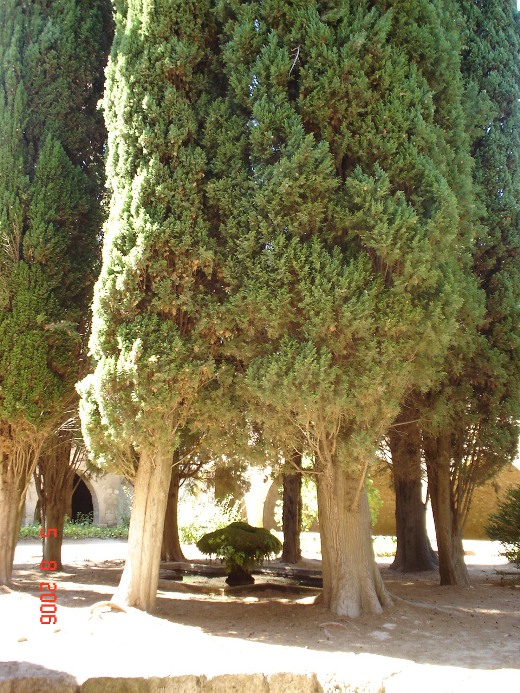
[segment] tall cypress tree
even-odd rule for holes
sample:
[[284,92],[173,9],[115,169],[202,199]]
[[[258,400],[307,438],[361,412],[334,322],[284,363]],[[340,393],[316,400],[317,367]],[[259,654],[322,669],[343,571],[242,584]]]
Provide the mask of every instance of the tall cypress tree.
[[297,444],[302,440],[315,457],[323,558],[324,602],[334,613],[351,616],[380,611],[389,601],[373,558],[365,478],[380,438],[390,424],[407,392],[414,386],[424,386],[435,377],[455,328],[455,316],[460,303],[453,257],[458,243],[461,208],[448,175],[453,150],[448,137],[435,122],[434,94],[406,50],[391,37],[406,8],[397,3],[338,2],[271,2],[261,3],[221,3],[220,10],[227,38],[223,48],[224,67],[230,84],[228,97],[212,105],[212,116],[219,125],[209,138],[213,171],[219,180],[207,191],[229,247],[228,277],[231,287],[230,311],[235,319],[232,329],[237,337],[229,351],[238,359],[253,413]]
[[13,554],[27,485],[45,439],[60,425],[73,400],[82,332],[85,326],[99,234],[99,162],[103,132],[95,109],[102,73],[104,30],[110,12],[107,2],[37,1],[27,4],[9,0],[0,7],[1,40],[0,97],[0,289],[0,493],[0,582],[10,582]]
[[[442,129],[447,146],[442,153],[444,164],[443,172],[457,198],[459,213],[458,240],[455,245],[457,264],[452,268],[457,275],[456,282],[463,297],[457,321],[459,327],[451,342],[459,341],[460,349],[470,356],[475,347],[475,339],[469,338],[482,314],[482,298],[471,270],[471,247],[478,225],[478,215],[471,173],[471,161],[464,109],[464,89],[460,64],[461,39],[460,34],[461,19],[457,3],[450,0],[436,0],[427,4],[404,0],[396,16],[391,39],[403,47],[420,70],[431,89],[435,124]],[[392,568],[406,571],[429,570],[435,568],[436,560],[426,533],[426,508],[422,495],[423,477],[421,424],[431,418],[429,402],[415,389],[404,403],[399,415],[388,433],[388,441],[391,452],[393,477],[396,499],[396,518],[397,552]]]
[[454,349],[447,363],[447,377],[440,388],[432,393],[430,403],[438,413],[439,425],[426,438],[426,456],[438,537],[441,584],[467,584],[469,580],[464,564],[462,541],[463,528],[475,486],[485,481],[516,455],[519,429],[520,387],[518,366],[520,343],[519,320],[520,283],[520,171],[519,167],[520,125],[520,68],[518,62],[520,46],[520,24],[514,1],[477,3],[460,0],[459,5],[465,21],[462,66],[466,87],[466,111],[474,165],[474,178],[480,204],[481,228],[476,240],[472,270],[485,296],[485,312],[473,335],[475,346],[471,354],[460,348]]
[[216,253],[207,214],[205,195],[206,158],[202,146],[202,129],[215,87],[212,56],[217,41],[209,0],[130,0],[117,6],[115,38],[108,70],[104,109],[108,133],[107,177],[111,206],[105,228],[102,271],[95,290],[91,349],[96,363],[95,372],[83,381],[81,413],[85,438],[92,451],[114,460],[113,450],[133,450],[138,459],[133,506],[130,523],[128,559],[114,600],[148,610],[155,604],[163,528],[173,456],[178,443],[178,433],[190,415],[201,390],[216,374],[212,353],[221,336],[213,316],[219,298]]
[[[10,283],[6,279],[19,262],[21,239],[24,220],[24,201],[29,183],[26,171],[26,145],[23,135],[27,117],[26,94],[19,77],[23,40],[23,14],[17,2],[3,3],[0,10],[1,56],[0,134],[0,224],[2,239],[0,278],[0,301],[2,326],[11,300]],[[27,483],[25,477],[30,476],[36,453],[27,445],[17,439],[10,421],[2,412],[0,420],[0,583],[10,583],[16,538]],[[4,372],[2,367],[0,389],[1,402],[5,399]],[[17,465],[15,454],[20,460]]]
[[[97,105],[102,93],[104,68],[112,37],[111,4],[108,0],[98,0],[94,3],[77,1],[63,3],[55,2],[32,16],[30,33],[40,38],[31,46],[26,55],[26,80],[31,118],[27,134],[31,148],[36,149],[42,137],[51,132],[60,141],[70,160],[82,170],[86,177],[90,208],[84,218],[84,225],[72,240],[74,251],[72,258],[79,279],[78,294],[74,300],[80,308],[78,319],[78,332],[80,336],[74,362],[68,367],[75,380],[84,375],[86,359],[87,328],[90,323],[89,305],[92,298],[93,281],[97,268],[100,229],[102,220],[100,203],[103,179],[102,158],[107,133]],[[39,459],[35,479],[41,500],[42,518],[46,530],[50,527],[57,529],[57,537],[50,535],[43,541],[43,557],[61,566],[61,547],[65,514],[71,498],[73,477],[81,454],[75,447],[74,432],[77,428],[77,394],[72,390],[70,403],[63,410],[59,429],[45,441]],[[64,289],[69,292],[71,287],[65,283]]]

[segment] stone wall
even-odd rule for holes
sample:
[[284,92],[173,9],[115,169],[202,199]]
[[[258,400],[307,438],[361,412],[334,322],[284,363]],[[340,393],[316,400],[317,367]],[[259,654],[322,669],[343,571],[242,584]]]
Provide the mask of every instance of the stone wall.
[[[133,490],[131,484],[121,477],[110,473],[94,477],[88,474],[85,467],[81,467],[78,473],[87,486],[92,496],[94,512],[94,525],[102,527],[113,526],[129,519]],[[520,469],[510,464],[494,479],[475,491],[464,534],[466,539],[487,539],[484,528],[490,513],[494,512],[509,487],[520,484]],[[269,529],[277,529],[274,519],[274,504],[280,497],[281,476],[273,481],[265,471],[253,470],[250,477],[251,489],[246,495],[247,521],[256,526],[263,526]],[[385,464],[373,472],[373,481],[381,496],[383,503],[373,530],[375,535],[395,535],[395,499],[390,468]],[[37,500],[36,490],[32,481],[27,494],[23,521],[23,525],[32,524]],[[430,539],[436,538],[431,510],[427,511],[427,528]]]
[[473,498],[464,533],[465,538],[472,539],[487,539],[484,529],[490,514],[496,511],[499,502],[503,499],[507,489],[513,486],[520,485],[520,469],[513,465],[509,465],[502,470],[498,476],[483,486],[476,489]]
[[395,511],[395,493],[393,487],[392,475],[389,467],[385,464],[377,468],[372,475],[372,479],[374,486],[378,491],[380,495],[382,503],[378,513],[377,521],[373,528],[373,533],[376,535],[395,536],[396,532]]
[[[490,514],[496,511],[498,504],[509,487],[520,484],[520,471],[515,465],[508,465],[492,480],[475,490],[463,537],[469,539],[487,539],[484,529]],[[378,520],[374,528],[374,534],[389,535],[395,535],[395,494],[393,490],[391,473],[389,468],[381,467],[373,477],[374,485],[380,492],[383,504],[379,512]],[[427,525],[429,537],[433,539],[435,535],[431,510],[427,514]]]
[[[114,526],[129,519],[130,514],[131,500],[133,495],[131,486],[126,480],[119,476],[111,473],[95,476],[88,473],[84,464],[76,471],[86,485],[91,494],[93,506],[93,521],[95,526],[102,527]],[[22,524],[26,526],[33,523],[37,499],[36,489],[32,480],[26,498]]]

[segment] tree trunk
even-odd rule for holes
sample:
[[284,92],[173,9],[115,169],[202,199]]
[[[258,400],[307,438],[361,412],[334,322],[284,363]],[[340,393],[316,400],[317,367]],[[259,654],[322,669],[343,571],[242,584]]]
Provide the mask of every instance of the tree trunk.
[[425,439],[425,453],[427,465],[429,485],[438,546],[440,585],[448,585],[469,586],[470,582],[464,559],[464,552],[459,522],[454,502],[450,467],[451,457],[450,438],[449,434],[444,434],[434,439]]
[[168,495],[161,553],[161,561],[185,561],[179,539],[178,524],[178,502],[180,478],[179,469],[179,464],[174,462],[171,477]]
[[0,467],[0,585],[10,585],[12,581],[12,573],[15,549],[17,542],[23,502],[25,494],[22,490],[19,481],[15,477],[9,464],[3,462]]
[[[62,549],[63,533],[67,503],[65,499],[61,499],[54,497],[50,501],[46,506],[44,525],[44,533],[48,535],[43,540],[43,559],[49,561],[56,561],[58,571],[63,569],[61,553]],[[51,528],[56,530],[56,537],[53,532],[48,532]]]
[[[291,470],[283,475],[283,499],[282,520],[284,540],[281,561],[285,563],[294,564],[298,562],[301,558],[300,536],[301,530],[302,508],[301,487],[302,489],[302,478],[301,473],[295,470]],[[293,457],[293,464],[297,467],[301,469],[302,457],[300,453],[296,453]]]
[[35,458],[38,449],[37,442],[30,444],[25,440],[17,444],[10,440],[8,451],[2,451],[2,442],[0,438],[0,585],[7,585],[12,584],[12,574],[14,555],[20,528],[24,503],[28,484],[34,470]]
[[395,513],[396,521],[397,551],[391,569],[404,572],[417,572],[435,570],[437,566],[437,560],[430,543],[426,529],[426,506],[422,499],[422,477],[421,458],[422,446],[421,433],[416,421],[409,421],[415,417],[415,410],[407,409],[396,420],[397,425],[390,430],[389,435],[396,503]]
[[[41,511],[44,531],[48,536],[43,539],[43,559],[56,562],[58,571],[62,569],[62,563],[61,554],[65,516],[71,501],[73,489],[73,481],[78,461],[77,453],[71,459],[72,445],[72,437],[69,431],[59,431],[47,441],[46,449],[41,454],[35,476],[35,480],[42,503]],[[55,533],[48,530],[55,529]]]
[[33,516],[33,524],[43,525],[42,524],[42,514],[41,509],[42,503],[41,505],[41,500],[38,496]]
[[375,614],[382,613],[383,607],[391,606],[392,602],[387,592],[376,564],[372,544],[371,519],[366,490],[363,488],[356,503],[355,501],[359,480],[348,475],[344,468],[335,463],[324,467],[318,477],[318,497],[319,519],[322,551],[323,591],[323,604],[336,615],[354,618],[366,613]]
[[128,545],[128,554],[121,580],[113,598],[114,603],[124,606],[132,606],[150,612],[155,608],[165,515],[172,467],[172,451],[142,450],[135,482],[133,504],[130,521]]

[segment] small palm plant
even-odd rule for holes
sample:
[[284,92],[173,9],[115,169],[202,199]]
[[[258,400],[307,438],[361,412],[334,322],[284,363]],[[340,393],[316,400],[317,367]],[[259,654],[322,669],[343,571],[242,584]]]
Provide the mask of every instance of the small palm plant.
[[224,561],[228,574],[226,582],[232,586],[255,583],[251,571],[254,567],[261,564],[266,557],[280,552],[282,548],[281,542],[267,529],[255,527],[243,522],[233,522],[227,526],[202,536],[196,544],[197,548],[204,554],[215,555]]

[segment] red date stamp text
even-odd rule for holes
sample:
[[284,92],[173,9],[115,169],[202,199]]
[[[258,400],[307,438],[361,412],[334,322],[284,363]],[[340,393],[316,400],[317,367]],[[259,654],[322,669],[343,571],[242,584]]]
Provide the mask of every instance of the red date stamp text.
[[[40,582],[39,586],[40,594],[40,623],[47,625],[57,623],[57,584],[53,582]],[[51,561],[43,560],[40,564],[41,571],[55,571],[57,567],[56,561]],[[57,528],[49,528],[46,533],[40,528],[40,538],[57,537]]]

